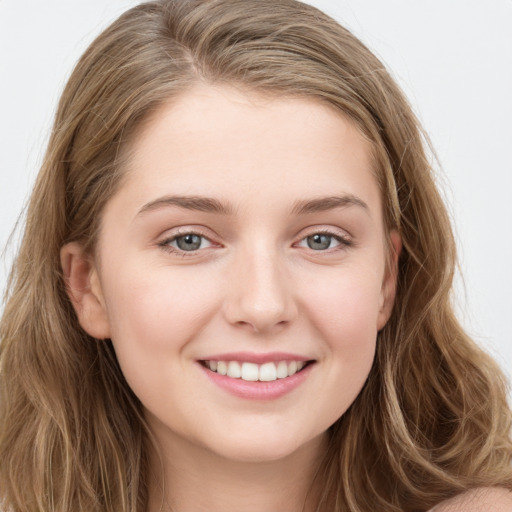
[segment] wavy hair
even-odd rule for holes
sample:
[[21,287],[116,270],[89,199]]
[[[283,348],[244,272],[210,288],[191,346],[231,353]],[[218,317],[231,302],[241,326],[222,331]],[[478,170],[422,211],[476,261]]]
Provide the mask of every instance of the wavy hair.
[[66,292],[58,255],[62,245],[75,240],[93,251],[103,207],[121,183],[131,141],[139,125],[163,103],[180,96],[198,82],[230,85],[271,95],[314,98],[337,108],[350,117],[373,146],[387,229],[399,229],[403,242],[395,306],[391,318],[378,337],[376,357],[366,385],[350,408],[329,430],[330,448],[317,476],[323,489],[317,511],[383,512],[424,511],[448,497],[474,487],[499,485],[512,489],[511,413],[506,401],[506,384],[496,364],[469,339],[454,316],[450,295],[456,259],[453,236],[445,206],[435,186],[428,143],[407,101],[381,62],[347,30],[315,8],[293,0],[161,0],[143,4],[126,12],[94,41],[77,64],[62,95],[48,147],[29,205],[21,246],[11,272],[0,331],[0,501],[8,512],[146,512],[148,494],[150,433],[145,425],[142,407],[122,376],[110,341],[92,339],[80,327]]

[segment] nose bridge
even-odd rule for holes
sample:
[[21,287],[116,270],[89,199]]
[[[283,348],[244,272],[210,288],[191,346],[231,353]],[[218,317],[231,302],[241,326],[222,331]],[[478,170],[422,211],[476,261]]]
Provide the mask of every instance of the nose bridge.
[[293,297],[293,291],[284,260],[284,256],[271,244],[251,244],[237,255],[236,268],[231,278],[227,308],[228,320],[233,324],[250,328],[256,332],[260,332],[271,329],[276,326],[282,326],[291,321],[296,313]]

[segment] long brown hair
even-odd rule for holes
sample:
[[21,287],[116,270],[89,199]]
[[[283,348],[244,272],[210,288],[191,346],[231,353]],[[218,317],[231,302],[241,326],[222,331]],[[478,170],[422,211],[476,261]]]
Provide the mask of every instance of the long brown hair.
[[125,13],[92,43],[77,65],[62,95],[45,158],[30,201],[21,248],[12,270],[0,332],[0,499],[5,510],[52,512],[145,512],[148,498],[148,433],[140,404],[124,380],[109,340],[94,340],[81,329],[66,294],[59,258],[60,248],[69,241],[80,241],[89,252],[93,250],[103,207],[122,181],[124,164],[129,157],[129,143],[140,123],[164,102],[185,92],[195,83],[227,84],[273,95],[308,97],[334,106],[352,118],[374,148],[387,228],[399,228],[404,246],[399,262],[398,290],[393,315],[378,337],[376,358],[365,387],[347,412],[330,429],[330,449],[318,477],[323,489],[317,511],[424,511],[447,497],[474,487],[499,485],[512,488],[511,414],[507,405],[505,383],[497,365],[468,338],[454,316],[450,297],[455,261],[454,242],[447,213],[434,182],[424,136],[412,110],[380,61],[351,33],[313,7],[291,0],[162,0],[143,4]]

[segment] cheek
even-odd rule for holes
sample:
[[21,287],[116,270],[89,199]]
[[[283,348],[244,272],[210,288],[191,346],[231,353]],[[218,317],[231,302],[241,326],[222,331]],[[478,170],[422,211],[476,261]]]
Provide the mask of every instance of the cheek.
[[377,321],[381,305],[381,280],[377,275],[362,268],[361,271],[345,269],[336,271],[317,280],[315,287],[308,287],[307,294],[309,298],[305,304],[316,327],[328,337],[335,344],[339,343],[358,344],[367,339],[374,339],[377,333]]
[[[211,280],[205,280],[192,272],[175,271],[165,266],[150,268],[146,266],[127,265],[119,268],[109,274],[109,281],[104,284],[106,305],[113,341],[121,366],[130,360],[156,365],[169,355],[183,350],[191,338],[207,323],[218,308],[218,286]],[[134,268],[144,268],[144,271],[133,271]]]
[[305,305],[314,330],[314,336],[322,340],[322,356],[326,363],[325,389],[321,392],[332,405],[329,414],[329,420],[333,421],[343,414],[356,398],[363,386],[371,369],[375,354],[377,334],[377,320],[380,307],[380,277],[370,272],[347,268],[338,270],[329,277],[318,281],[314,289],[310,289],[310,298]]
[[210,320],[217,310],[218,296],[218,286],[210,281],[206,281],[186,272],[173,272],[169,267],[159,266],[149,269],[146,263],[144,272],[134,272],[135,264],[118,267],[109,274],[109,280],[105,285],[105,294],[111,331],[111,338],[121,370],[128,384],[148,410],[160,411],[163,403],[180,401],[179,391],[185,386],[192,404],[194,388],[187,385],[187,381],[177,382],[175,376],[185,374],[184,367],[191,342]]

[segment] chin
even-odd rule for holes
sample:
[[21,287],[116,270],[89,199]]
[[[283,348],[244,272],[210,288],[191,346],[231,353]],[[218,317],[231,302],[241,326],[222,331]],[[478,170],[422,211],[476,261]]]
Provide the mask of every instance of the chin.
[[249,463],[257,463],[274,462],[309,452],[317,453],[327,433],[324,432],[312,438],[301,436],[294,437],[289,431],[282,433],[265,433],[261,429],[258,433],[245,431],[244,435],[234,436],[221,440],[213,445],[210,443],[209,449],[221,457],[235,461]]

